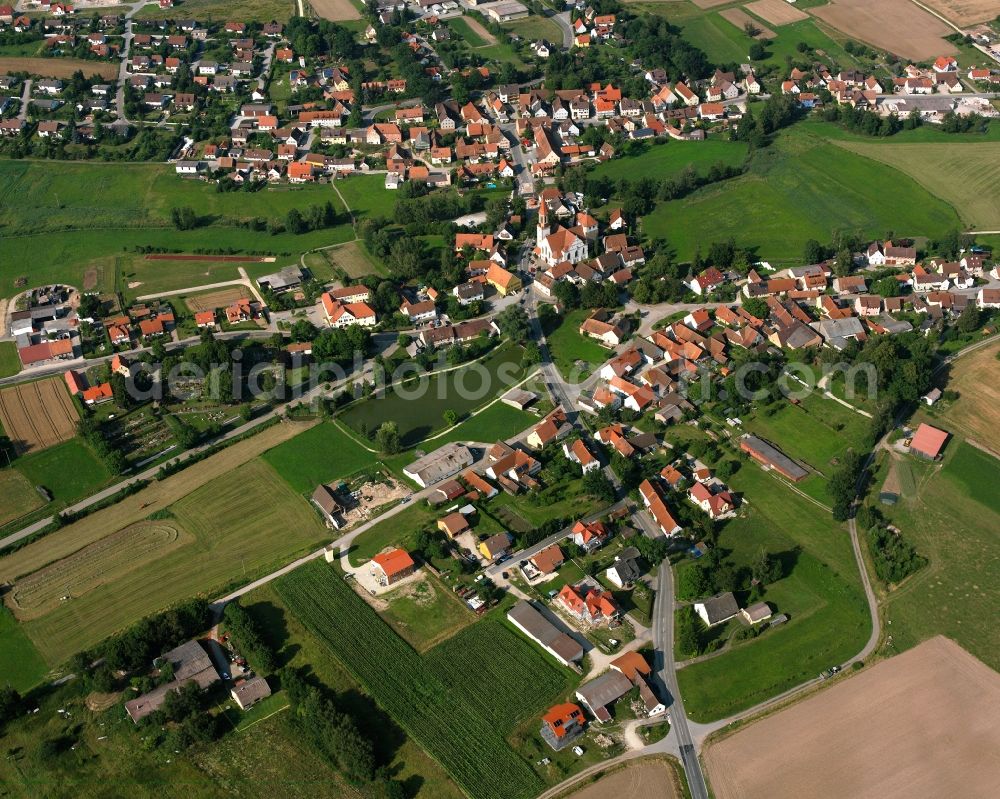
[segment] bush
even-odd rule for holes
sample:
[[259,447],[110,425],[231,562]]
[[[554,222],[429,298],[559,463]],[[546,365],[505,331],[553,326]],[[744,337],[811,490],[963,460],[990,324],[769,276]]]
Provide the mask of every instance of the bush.
[[273,648],[264,640],[256,620],[237,602],[231,602],[224,608],[224,619],[226,628],[240,652],[256,670],[265,673],[271,673],[275,667],[275,654]]

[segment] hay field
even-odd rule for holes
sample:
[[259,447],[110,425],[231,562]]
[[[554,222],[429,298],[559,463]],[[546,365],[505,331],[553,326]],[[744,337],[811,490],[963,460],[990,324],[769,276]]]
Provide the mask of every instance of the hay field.
[[57,376],[0,390],[0,423],[19,454],[46,448],[74,437],[79,416],[70,396],[63,377]]
[[779,26],[808,19],[808,15],[783,0],[757,0],[744,6],[744,9],[763,19],[771,24]]
[[63,602],[40,618],[24,621],[25,631],[49,664],[56,664],[144,617],[197,594],[211,598],[282,566],[329,541],[330,534],[306,500],[294,492],[265,461],[257,458],[201,486],[170,507],[180,527],[194,539],[159,556],[72,600]]
[[856,153],[891,166],[909,175],[933,194],[953,206],[967,227],[989,230],[1000,229],[1000,194],[995,190],[1000,180],[1000,142],[946,143],[881,143],[858,141],[835,141],[837,145]]
[[356,20],[361,18],[361,13],[355,5],[349,0],[309,0],[310,4],[319,17],[331,21],[343,21]]
[[45,504],[42,498],[29,481],[19,472],[12,468],[0,470],[0,527],[31,512]]
[[909,0],[880,0],[876,3],[869,0],[831,0],[828,4],[811,9],[815,16],[847,35],[908,59],[919,60],[932,59],[939,55],[956,53],[956,47],[942,37],[955,32],[942,21],[917,6]]
[[0,57],[0,74],[7,74],[17,72],[25,72],[43,77],[60,78],[70,78],[78,70],[82,71],[85,77],[89,77],[96,74],[105,80],[117,80],[119,69],[118,63],[100,62],[81,59],[61,58]]
[[1000,10],[995,0],[921,0],[922,4],[932,9],[960,27],[966,27],[993,19]]
[[763,25],[760,21],[752,17],[743,10],[739,8],[731,8],[719,12],[720,16],[743,31],[745,26],[748,22],[754,26],[759,32],[753,37],[756,39],[771,39],[775,38],[777,34],[772,30]]
[[950,796],[987,798],[1000,795],[1000,762],[994,755],[1000,745],[1000,676],[950,640],[938,635],[909,651],[878,664],[708,746],[703,757],[717,799],[842,799],[903,799]]
[[958,428],[972,438],[995,451],[1000,453],[1000,361],[997,356],[1000,351],[1000,339],[991,345],[962,357],[953,365],[950,379],[947,388],[958,391],[960,396],[944,413],[945,423],[949,426]]
[[608,799],[612,797],[628,797],[628,799],[679,799],[683,794],[678,790],[676,773],[672,767],[661,760],[642,760],[628,765],[568,795],[565,799]]
[[245,286],[234,286],[190,296],[185,299],[186,306],[193,313],[197,313],[226,307],[241,299],[247,298],[251,295]]
[[57,560],[67,557],[94,542],[166,508],[211,480],[228,473],[265,451],[305,431],[315,423],[286,422],[267,429],[175,474],[162,481],[155,481],[148,487],[110,507],[96,512],[0,559],[0,583],[13,582]]

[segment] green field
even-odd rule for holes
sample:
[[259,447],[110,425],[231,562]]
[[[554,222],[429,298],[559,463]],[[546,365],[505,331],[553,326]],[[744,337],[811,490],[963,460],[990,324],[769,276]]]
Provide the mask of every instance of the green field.
[[592,311],[580,309],[565,314],[558,327],[545,335],[552,360],[564,378],[570,379],[577,370],[576,361],[582,361],[589,365],[580,373],[576,375],[576,382],[580,382],[589,375],[591,371],[609,358],[613,353],[595,340],[580,334],[579,327]]
[[0,527],[26,515],[46,504],[41,496],[27,479],[15,469],[9,468],[0,469]]
[[523,39],[530,41],[545,40],[552,43],[562,43],[562,32],[558,25],[549,18],[533,15],[526,18],[505,23],[502,26],[511,33],[519,35]]
[[683,668],[677,676],[689,716],[700,722],[726,717],[766,700],[818,675],[824,669],[844,661],[859,652],[870,634],[870,619],[849,539],[844,529],[808,502],[753,465],[745,466],[729,480],[732,487],[748,500],[749,516],[726,523],[718,546],[731,551],[731,559],[736,565],[748,564],[760,547],[782,559],[786,576],[768,587],[763,599],[791,617],[787,623],[714,658]]
[[412,549],[418,532],[434,523],[435,515],[425,503],[416,503],[391,517],[376,524],[357,537],[350,551],[350,561],[353,566],[358,566],[389,546],[397,546],[407,549]]
[[30,481],[32,485],[46,487],[55,501],[64,505],[72,503],[90,494],[107,483],[112,478],[107,469],[82,440],[74,438],[43,450],[21,457],[14,462],[14,467]]
[[15,343],[11,341],[0,342],[0,377],[6,377],[15,375],[20,371],[21,366]]
[[454,441],[490,443],[511,438],[538,421],[538,417],[500,402],[495,402],[487,408],[460,423],[447,432],[432,440],[435,446]]
[[448,586],[430,575],[421,580],[410,583],[382,596],[389,606],[379,614],[397,633],[419,652],[423,652],[451,636],[474,621],[475,615]]
[[[295,3],[284,0],[241,0],[239,8],[239,20],[265,22],[273,20],[285,22],[296,12]],[[233,16],[233,4],[220,0],[184,0],[183,9],[195,19],[228,19]],[[176,8],[161,9],[157,4],[148,4],[138,14],[136,19],[175,19],[178,12]]]
[[447,409],[454,410],[461,417],[505,392],[525,376],[521,362],[523,351],[519,346],[501,345],[482,360],[451,371],[410,380],[381,397],[370,398],[355,404],[341,414],[340,419],[354,430],[373,437],[381,423],[392,420],[398,424],[401,440],[404,446],[414,446],[445,425],[443,415]]
[[0,605],[0,687],[8,685],[22,692],[37,685],[47,673],[47,666],[30,640],[6,607]]
[[309,505],[289,488],[267,464],[257,458],[223,476],[210,481],[170,507],[186,535],[182,544],[157,558],[138,565],[109,584],[98,586],[23,626],[49,664],[55,664],[141,618],[191,596],[206,595],[213,597],[231,585],[250,581],[254,576],[281,566],[328,540],[327,532]]
[[477,48],[488,44],[477,32],[473,31],[466,20],[461,17],[449,18],[447,22],[448,27],[452,29],[453,32],[458,34],[471,48]]
[[1000,463],[997,459],[965,442],[955,441],[952,446],[956,450],[951,454],[943,471],[943,476],[949,480],[965,495],[987,508],[995,514],[1000,515]]
[[337,180],[336,188],[354,215],[359,219],[368,216],[376,216],[391,217],[394,209],[396,197],[394,193],[384,188],[384,178],[380,175],[356,175],[344,180]]
[[1000,228],[1000,197],[995,189],[1000,177],[1000,141],[973,143],[897,143],[893,140],[886,142],[875,142],[846,141],[837,143],[850,151],[893,167],[910,176],[933,195],[951,204],[962,219],[964,228],[992,230]]
[[288,483],[298,493],[310,493],[321,483],[327,483],[344,478],[374,463],[374,456],[331,422],[324,422],[265,452],[262,456]]
[[[403,729],[446,769],[473,799],[517,799],[538,794],[542,786],[530,767],[511,750],[493,721],[482,713],[474,703],[452,694],[429,658],[422,658],[405,642],[325,563],[317,560],[276,581],[277,592],[287,607],[329,650]],[[524,676],[510,671],[507,683],[488,685],[493,703],[505,703],[524,691]]]
[[644,177],[660,179],[674,176],[689,168],[702,175],[712,166],[720,163],[726,166],[739,166],[747,156],[747,145],[741,142],[733,142],[718,138],[710,138],[703,142],[669,141],[651,146],[639,155],[612,159],[602,163],[592,170],[593,176],[605,176],[615,179],[637,180]]

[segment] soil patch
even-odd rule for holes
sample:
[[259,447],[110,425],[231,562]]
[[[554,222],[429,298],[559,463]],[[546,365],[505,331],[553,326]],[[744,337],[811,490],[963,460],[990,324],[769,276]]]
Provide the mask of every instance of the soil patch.
[[675,776],[670,766],[662,761],[651,760],[627,765],[627,766],[567,796],[566,799],[614,799],[618,797],[627,797],[631,799],[675,799],[680,796],[675,787]]
[[776,38],[776,33],[765,26],[758,20],[752,17],[743,10],[739,8],[731,8],[719,12],[719,15],[734,25],[741,30],[744,30],[745,25],[749,23],[759,32],[755,34],[754,38],[760,40]]
[[808,19],[808,15],[783,0],[757,0],[744,6],[746,10],[774,25],[780,26]]
[[66,387],[65,380],[61,376],[7,388],[0,391],[0,422],[19,454],[46,448],[74,437],[79,416]]
[[811,9],[814,15],[849,36],[908,59],[919,60],[931,59],[937,56],[956,53],[956,47],[942,37],[954,32],[948,25],[908,0],[880,0],[876,3],[869,0],[831,0],[828,4]]

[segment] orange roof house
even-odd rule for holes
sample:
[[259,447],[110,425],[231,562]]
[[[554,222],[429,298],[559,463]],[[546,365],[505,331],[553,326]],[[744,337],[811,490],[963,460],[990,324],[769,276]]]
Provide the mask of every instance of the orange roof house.
[[539,552],[530,559],[531,563],[543,574],[550,574],[556,571],[564,562],[564,556],[558,544],[552,544]]
[[926,459],[933,460],[937,458],[950,434],[925,423],[921,423],[911,441],[910,448],[911,452]]
[[415,562],[405,550],[397,548],[388,552],[377,555],[372,558],[371,572],[382,586],[388,586],[415,572],[416,566]]
[[82,399],[87,404],[96,404],[113,399],[113,393],[110,383],[104,383],[87,389],[82,392]]
[[200,312],[195,314],[196,325],[200,328],[214,326],[216,322],[214,310]]

